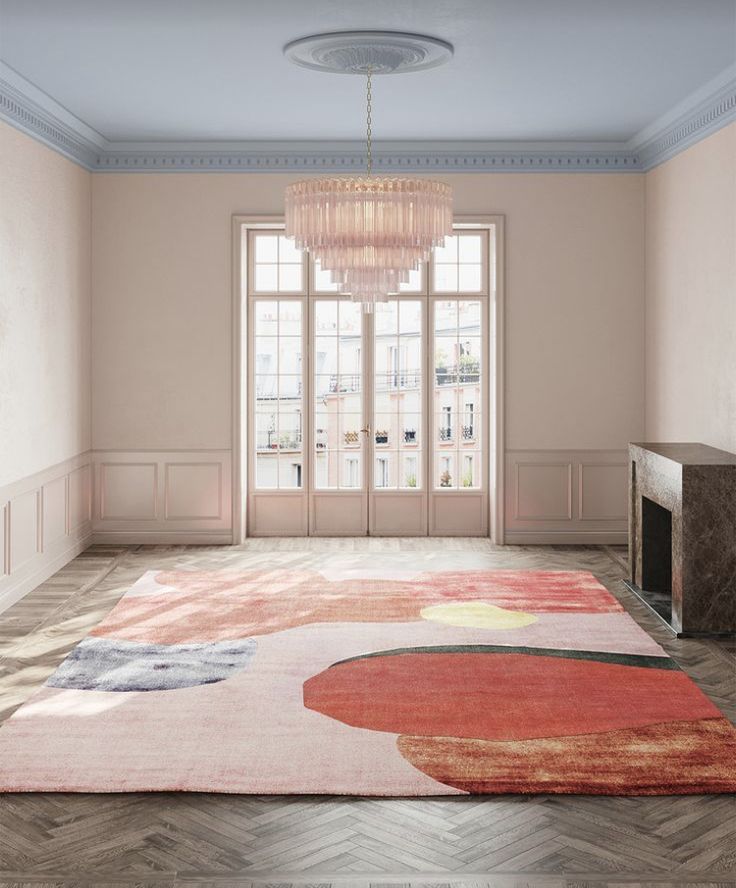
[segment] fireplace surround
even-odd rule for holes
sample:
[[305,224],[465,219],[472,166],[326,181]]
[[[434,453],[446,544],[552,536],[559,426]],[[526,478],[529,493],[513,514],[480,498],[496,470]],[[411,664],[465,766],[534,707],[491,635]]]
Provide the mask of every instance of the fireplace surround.
[[630,580],[625,582],[678,636],[699,635],[728,635],[736,632],[736,455],[697,443],[631,443],[629,447],[629,540]]

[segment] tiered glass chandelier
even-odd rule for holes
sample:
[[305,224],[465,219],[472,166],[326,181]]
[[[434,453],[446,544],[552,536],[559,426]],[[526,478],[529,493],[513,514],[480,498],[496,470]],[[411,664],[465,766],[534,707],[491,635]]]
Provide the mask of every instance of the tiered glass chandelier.
[[286,235],[294,238],[297,248],[307,249],[343,292],[372,312],[375,303],[386,301],[390,293],[398,293],[401,283],[408,283],[410,274],[452,232],[452,190],[447,184],[426,179],[372,176],[371,90],[373,67],[369,61],[364,72],[367,76],[367,121],[366,148],[367,166],[365,175],[308,179],[294,183],[285,190]]

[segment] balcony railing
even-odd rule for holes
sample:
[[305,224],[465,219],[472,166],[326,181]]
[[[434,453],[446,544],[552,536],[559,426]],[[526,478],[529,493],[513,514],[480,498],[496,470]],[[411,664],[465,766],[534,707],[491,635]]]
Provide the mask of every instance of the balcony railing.
[[264,432],[258,433],[256,437],[256,450],[261,451],[288,450],[301,450],[302,444],[302,436],[300,433],[292,434],[291,433],[278,435],[275,431]]
[[351,393],[361,391],[361,374],[344,374],[339,376],[333,374],[330,378],[329,389],[330,393]]
[[403,433],[404,443],[411,444],[417,444],[417,434],[416,429],[405,429]]
[[440,427],[438,431],[439,433],[439,441],[452,441],[454,437],[454,430],[449,427]]
[[477,360],[470,360],[447,366],[439,366],[435,368],[436,384],[440,386],[449,385],[453,385],[459,383],[478,383],[480,378],[480,362]]
[[462,436],[463,440],[475,440],[475,431],[474,426],[470,425],[471,426],[462,426]]

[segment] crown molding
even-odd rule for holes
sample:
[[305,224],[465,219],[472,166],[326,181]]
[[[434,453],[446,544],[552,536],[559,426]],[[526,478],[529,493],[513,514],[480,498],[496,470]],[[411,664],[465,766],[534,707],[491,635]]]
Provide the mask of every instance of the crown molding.
[[101,151],[104,151],[106,140],[45,93],[38,89],[9,66],[0,61],[0,118],[14,127],[58,152],[88,170],[96,170]]
[[[177,144],[124,146],[114,145],[100,157],[97,170],[121,172],[262,172],[339,173],[362,172],[365,168],[365,148],[361,142],[325,143],[316,142],[268,143],[251,142],[227,147],[215,144],[186,147]],[[443,143],[424,142],[406,143],[378,142],[373,147],[373,170],[386,173],[430,172],[439,173],[508,172],[636,172],[637,167],[630,153],[617,146],[592,146],[561,143],[544,148],[536,144],[475,143],[471,142]]]
[[[0,62],[0,118],[92,172],[189,172],[210,173],[249,172],[349,173],[362,171],[366,162],[362,142],[279,141],[275,142],[111,142],[6,65]],[[488,173],[497,172],[626,173],[647,171],[736,119],[736,65],[625,142],[544,142],[430,141],[374,143],[374,170],[386,173]]]
[[634,136],[628,143],[630,150],[637,155],[641,170],[647,171],[659,165],[720,129],[736,120],[736,64],[731,66],[714,79]]

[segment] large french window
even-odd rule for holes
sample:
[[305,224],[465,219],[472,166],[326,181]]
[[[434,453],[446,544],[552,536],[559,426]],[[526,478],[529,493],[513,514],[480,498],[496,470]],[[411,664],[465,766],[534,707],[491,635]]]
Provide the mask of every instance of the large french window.
[[250,228],[247,233],[248,374],[248,530],[250,534],[361,535],[488,534],[488,311],[493,227],[469,226],[458,229],[399,292],[368,315],[348,297],[339,294],[329,275],[274,228]]

